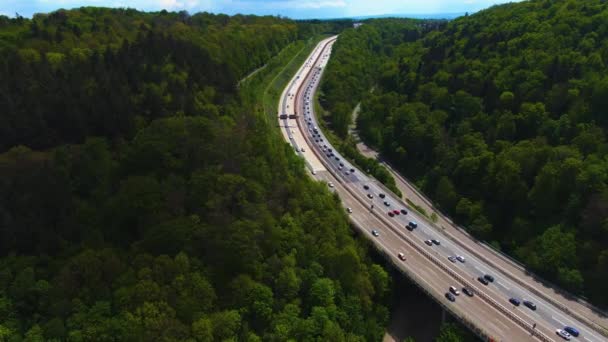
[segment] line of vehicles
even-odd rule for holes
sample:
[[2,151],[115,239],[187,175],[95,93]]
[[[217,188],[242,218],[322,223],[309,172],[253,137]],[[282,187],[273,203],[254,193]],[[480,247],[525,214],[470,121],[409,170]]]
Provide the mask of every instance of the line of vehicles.
[[[573,336],[578,337],[581,333],[575,328],[570,326],[566,326],[561,329],[556,329],[556,334],[566,340],[570,340]],[[535,303],[529,300],[525,300],[521,301],[514,297],[509,298],[510,303],[517,307],[522,304],[531,310],[536,311],[537,307]],[[451,302],[455,302],[460,293],[455,286],[451,286],[448,292],[445,293],[445,298]],[[476,279],[485,286],[495,282],[494,276],[487,274],[483,274]],[[453,263],[459,262],[464,264],[466,261],[465,257],[461,255],[450,255],[446,258]],[[430,239],[424,240],[424,243],[429,246],[441,246],[440,240],[434,239]],[[413,221],[409,221],[405,227],[410,232],[418,228],[417,222]],[[474,291],[464,286],[461,291],[471,298],[474,294]],[[399,252],[397,255],[400,260],[406,261],[405,253]],[[371,232],[373,236],[378,237],[380,236],[379,230],[373,229]],[[402,211],[394,210],[407,216],[407,210],[402,209]],[[392,217],[399,214],[394,212],[389,212],[389,216]],[[379,192],[378,197],[385,198],[385,194]],[[384,205],[389,207],[391,203],[384,201]],[[364,190],[369,190],[369,185],[364,185]],[[367,198],[373,198],[373,194],[368,194]]]
[[[313,70],[312,82],[308,84],[305,90],[303,101],[304,107],[303,117],[304,123],[303,128],[308,130],[309,141],[317,146],[310,146],[311,148],[316,147],[327,159],[336,172],[344,177],[345,181],[359,182],[365,178],[365,174],[361,179],[356,177],[356,169],[346,165],[346,161],[342,161],[339,156],[325,140],[320,130],[317,126],[313,117],[311,100],[314,87],[319,80],[321,67]],[[392,204],[384,193],[371,190],[369,185],[364,184],[365,196],[370,200],[370,210],[374,209],[374,200],[376,195],[382,203],[379,207],[383,204],[388,216],[395,219],[407,217],[408,213],[407,208],[392,208]],[[556,330],[556,334],[568,341],[572,336],[578,337],[581,333],[573,327],[569,326],[565,326]],[[488,286],[495,281],[493,276],[486,273],[477,277],[477,280],[484,285]],[[445,295],[446,299],[453,302],[460,293],[453,285]],[[447,256],[448,260],[453,263],[465,264],[466,260],[464,256],[456,254]],[[441,246],[441,242],[435,238],[431,238],[423,241],[428,247]],[[405,226],[408,231],[413,232],[418,228],[418,223],[414,220],[409,220]],[[523,300],[522,303],[531,310],[536,310],[536,304],[529,300]],[[474,294],[470,288],[463,287],[461,291],[471,298]],[[519,306],[520,302],[517,298],[512,297],[508,300],[515,306]],[[398,252],[397,257],[402,261],[406,261],[406,256],[404,252]],[[380,231],[376,229],[371,229],[372,236],[376,237],[380,237]],[[333,182],[327,182],[330,188],[334,187]],[[352,213],[352,208],[346,208],[348,214]]]

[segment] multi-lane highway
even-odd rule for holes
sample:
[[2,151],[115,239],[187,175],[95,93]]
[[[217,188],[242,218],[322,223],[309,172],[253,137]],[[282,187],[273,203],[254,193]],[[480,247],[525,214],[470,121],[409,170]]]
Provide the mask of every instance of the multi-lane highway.
[[[314,112],[312,99],[336,38],[332,37],[321,42],[298,71],[282,95],[278,110],[278,118],[284,137],[304,159],[313,176],[317,179],[325,182],[339,194],[345,206],[352,210],[350,217],[354,225],[382,252],[398,267],[441,304],[477,331],[479,335],[487,339],[510,341],[539,340],[562,340],[555,332],[567,326],[575,327],[581,334],[577,337],[572,336],[572,340],[589,341],[607,341],[606,337],[590,327],[585,318],[564,309],[537,291],[533,291],[513,275],[503,272],[492,262],[452,239],[448,238],[425,218],[412,210],[387,189],[343,158],[327,140],[319,128]],[[451,285],[461,291],[464,286],[472,289],[475,295],[471,297],[461,293],[453,302],[444,297]],[[485,285],[476,279],[485,275],[491,275],[495,280]],[[530,301],[536,305],[535,311],[523,305],[523,301]],[[515,306],[508,301],[512,297],[522,302],[521,306]],[[417,229],[405,229],[410,222],[416,222]],[[405,260],[398,259],[398,253],[403,253]],[[450,257],[462,256],[461,260]],[[378,235],[371,234],[373,229]]]

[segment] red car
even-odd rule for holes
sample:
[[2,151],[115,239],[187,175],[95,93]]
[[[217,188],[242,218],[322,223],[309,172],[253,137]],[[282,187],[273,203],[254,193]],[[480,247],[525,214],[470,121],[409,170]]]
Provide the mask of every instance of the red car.
[[389,211],[388,214],[390,217],[394,217],[394,213],[391,211]]
[[399,215],[400,214],[399,210],[393,210],[393,214],[395,215]]

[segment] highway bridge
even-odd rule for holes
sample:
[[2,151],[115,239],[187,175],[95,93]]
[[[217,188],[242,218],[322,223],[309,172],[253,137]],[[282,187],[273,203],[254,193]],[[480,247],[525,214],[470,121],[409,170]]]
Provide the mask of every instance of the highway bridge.
[[[562,295],[563,291],[551,287],[533,277],[520,266],[466,234],[440,228],[415,211],[380,183],[349,162],[329,143],[319,127],[314,111],[313,98],[337,36],[322,40],[316,47],[284,90],[277,111],[277,119],[284,138],[305,161],[312,177],[327,183],[331,190],[338,193],[345,207],[350,209],[350,221],[392,264],[416,283],[419,287],[484,340],[499,341],[559,341],[563,339],[555,331],[567,326],[576,328],[580,333],[579,337],[572,336],[572,341],[608,341],[608,318],[599,310],[579,299]],[[447,298],[451,285],[461,293],[452,301]],[[494,280],[484,285],[478,278],[486,275]],[[523,304],[516,306],[510,302],[511,297],[517,299]],[[462,293],[463,288],[471,289],[473,297]],[[524,305],[524,301],[529,301],[535,309]],[[406,227],[415,222],[418,228]]]

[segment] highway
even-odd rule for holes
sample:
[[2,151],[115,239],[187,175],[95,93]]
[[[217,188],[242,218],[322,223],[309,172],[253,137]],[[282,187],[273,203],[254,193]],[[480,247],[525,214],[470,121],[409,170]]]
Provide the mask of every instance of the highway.
[[[423,216],[415,212],[382,185],[345,160],[329,143],[319,128],[312,102],[313,96],[330,55],[335,36],[319,43],[284,91],[279,106],[279,124],[284,137],[304,159],[313,176],[318,180],[333,184],[332,190],[338,193],[345,206],[351,208],[353,212],[350,216],[352,224],[398,267],[432,297],[466,324],[478,328],[477,332],[483,339],[509,341],[542,340],[562,340],[554,331],[567,325],[575,327],[582,333],[572,341],[608,341],[578,316],[566,311],[538,292],[532,291],[512,274],[496,269],[496,264],[454,239],[449,238]],[[476,296],[470,297],[460,293],[452,303],[443,296],[451,285],[460,289],[465,285],[474,290]],[[532,301],[538,307],[534,311],[522,305],[516,307],[509,303],[510,297]],[[487,285],[478,282],[476,277],[490,274],[496,279]],[[419,227],[411,231],[405,228],[410,221],[416,222]],[[449,256],[464,256],[464,262],[447,260]],[[440,244],[426,245],[425,240],[436,239]],[[397,253],[404,253],[407,259],[403,262],[397,258]],[[372,228],[380,233],[376,238],[371,233]],[[396,210],[392,218],[387,212]],[[402,209],[407,210],[407,215],[400,214]]]

